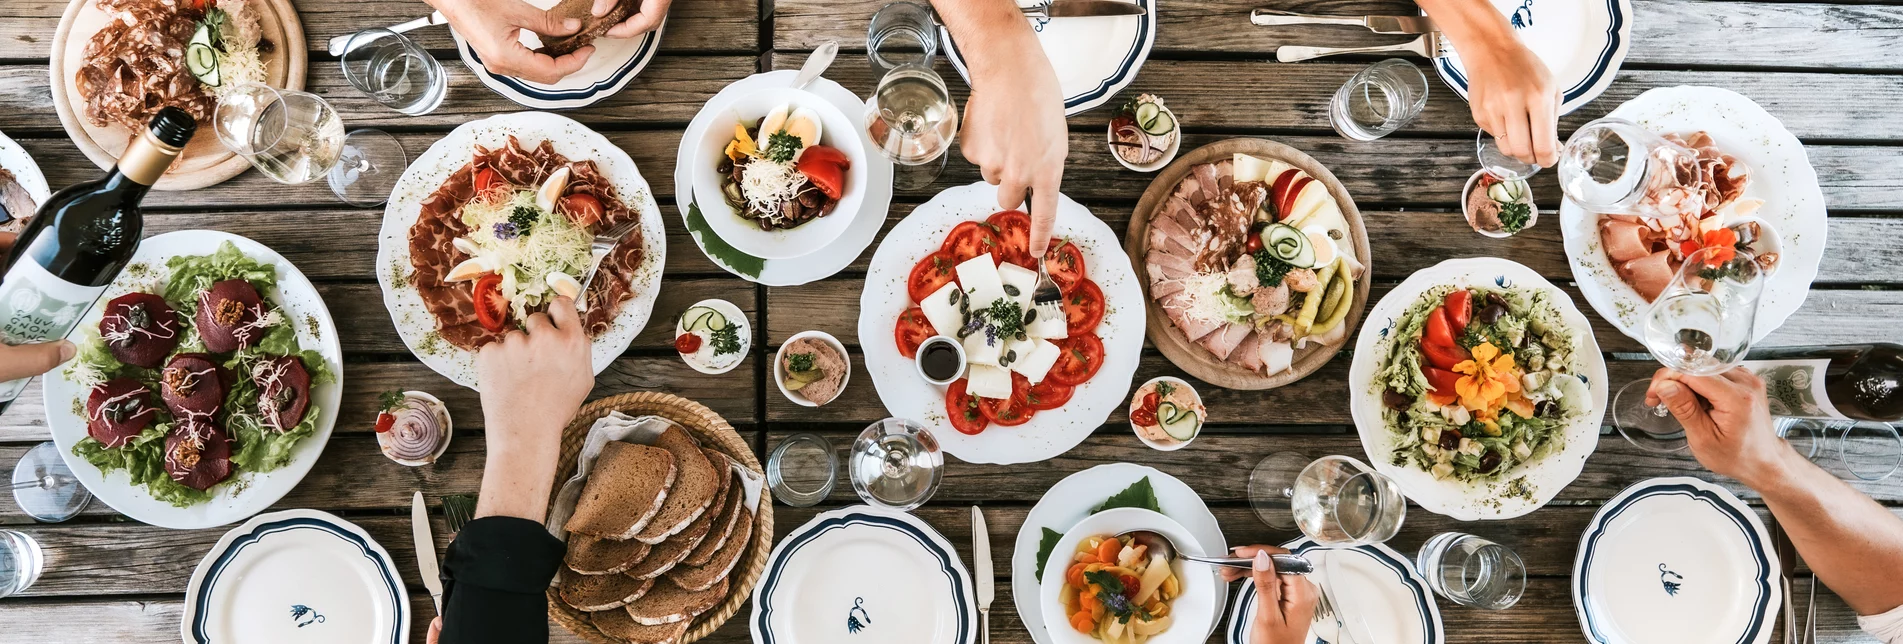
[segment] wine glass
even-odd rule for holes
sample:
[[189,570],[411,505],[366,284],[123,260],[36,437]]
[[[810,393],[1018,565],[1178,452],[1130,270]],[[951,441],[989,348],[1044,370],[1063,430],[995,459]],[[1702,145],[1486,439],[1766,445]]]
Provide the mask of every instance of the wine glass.
[[1695,169],[1697,153],[1629,121],[1615,118],[1602,118],[1579,128],[1567,141],[1560,154],[1557,170],[1564,196],[1589,212],[1607,214],[1625,214],[1651,218],[1674,216],[1695,218],[1705,210],[1704,186]]
[[939,485],[943,468],[943,458],[939,445],[929,431],[921,424],[903,418],[888,418],[869,425],[855,440],[848,462],[849,472],[855,491],[868,504],[909,512],[928,500]]
[[77,515],[89,504],[92,494],[78,480],[64,462],[55,443],[49,441],[38,444],[22,455],[12,474],[11,487],[16,502],[23,511],[37,521],[49,523],[63,522]]
[[[1481,130],[1476,137],[1476,153],[1482,168],[1470,177],[1463,191],[1463,212],[1468,223],[1477,233],[1494,238],[1507,238],[1537,222],[1538,210],[1532,199],[1527,180],[1542,168],[1537,164],[1520,161],[1501,150],[1495,137]],[[1473,194],[1476,190],[1483,191],[1478,197]]]
[[866,125],[872,141],[885,156],[895,164],[894,186],[904,190],[920,189],[932,183],[944,169],[949,150],[958,130],[958,112],[944,81],[928,64],[908,63],[893,68],[882,77],[873,96],[867,100]]
[[220,101],[214,116],[214,127],[221,142],[267,176],[280,183],[303,184],[325,176],[333,193],[348,204],[367,208],[384,203],[407,164],[407,156],[396,138],[380,130],[364,129],[345,134],[341,119],[333,107],[320,97],[303,91],[273,88],[261,83],[248,83],[234,88],[231,94]]
[[1266,457],[1252,471],[1249,484],[1251,507],[1266,524],[1279,529],[1298,529],[1319,544],[1332,547],[1350,547],[1385,542],[1399,530],[1405,515],[1406,501],[1395,481],[1352,457],[1333,455],[1309,461],[1300,454],[1281,452]]
[[[1752,342],[1755,316],[1765,277],[1751,254],[1728,247],[1706,247],[1688,255],[1671,284],[1655,300],[1643,319],[1643,340],[1654,358],[1667,367],[1694,376],[1715,376],[1742,362]],[[1663,404],[1651,405],[1644,400],[1650,379],[1642,379],[1626,384],[1618,393],[1613,406],[1614,425],[1626,439],[1644,450],[1669,453],[1686,448],[1684,429]]]

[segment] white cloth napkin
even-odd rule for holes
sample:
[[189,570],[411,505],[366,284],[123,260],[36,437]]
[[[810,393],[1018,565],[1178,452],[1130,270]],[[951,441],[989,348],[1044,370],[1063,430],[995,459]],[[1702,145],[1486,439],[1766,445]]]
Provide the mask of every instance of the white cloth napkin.
[[[552,535],[565,541],[567,533],[563,526],[571,515],[593,465],[608,441],[618,441],[640,445],[652,445],[668,428],[681,426],[674,421],[658,416],[632,417],[615,410],[592,425],[578,456],[576,473],[563,484],[549,513],[546,527]],[[743,486],[745,507],[756,514],[764,489],[764,480],[761,475],[748,469],[735,460],[730,459],[731,470],[739,476]],[[692,436],[691,431],[680,428]]]
[[1886,644],[1903,644],[1903,605],[1882,614],[1866,616],[1858,616],[1858,623],[1861,629]]

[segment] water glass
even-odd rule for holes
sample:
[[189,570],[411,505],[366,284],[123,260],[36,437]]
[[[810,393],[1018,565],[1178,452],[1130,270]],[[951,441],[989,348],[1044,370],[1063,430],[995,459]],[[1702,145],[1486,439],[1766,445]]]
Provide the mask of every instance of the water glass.
[[1484,170],[1499,179],[1523,181],[1530,178],[1542,168],[1536,163],[1523,162],[1501,150],[1496,137],[1486,131],[1480,131],[1476,137],[1476,154]]
[[1777,420],[1778,433],[1800,453],[1840,478],[1874,482],[1886,479],[1903,466],[1903,438],[1893,424],[1875,421],[1834,421],[1782,418]]
[[307,92],[275,88],[259,83],[249,83],[238,87],[220,101],[214,116],[214,128],[220,141],[229,149],[248,160],[258,171],[283,184],[303,184],[325,177],[331,189],[343,202],[367,208],[384,203],[407,164],[407,155],[394,137],[379,130],[365,129],[346,134],[338,112],[322,98]]
[[1372,141],[1383,137],[1403,127],[1421,114],[1426,104],[1428,89],[1426,77],[1412,62],[1398,58],[1377,62],[1354,75],[1334,95],[1329,110],[1331,124],[1342,137],[1358,141]]
[[441,65],[426,49],[402,34],[383,28],[372,28],[355,33],[348,40],[340,63],[346,79],[355,88],[395,111],[411,116],[424,115],[436,109],[443,101],[447,92],[447,77]]
[[894,185],[907,190],[922,188],[933,182],[942,171],[959,127],[957,108],[942,77],[927,65],[909,64],[892,69],[883,76],[873,96],[867,100],[866,122],[869,135],[881,153],[895,164]]
[[1251,473],[1249,492],[1252,508],[1269,526],[1284,529],[1295,527],[1319,544],[1331,547],[1350,547],[1385,542],[1397,533],[1405,517],[1406,500],[1395,481],[1356,459],[1345,456],[1327,456],[1308,462],[1297,453],[1276,453],[1262,460]]
[[82,485],[65,463],[55,443],[48,441],[35,446],[22,455],[12,473],[12,491],[16,502],[23,512],[40,522],[53,523],[66,521],[83,511],[92,499],[90,491]]
[[796,434],[785,439],[770,453],[765,467],[767,480],[775,498],[791,507],[808,507],[819,503],[829,496],[837,477],[837,459],[832,445],[825,438],[812,434]]
[[1417,556],[1416,567],[1434,592],[1459,605],[1494,610],[1502,610],[1513,606],[1523,594],[1526,582],[1525,566],[1519,556],[1507,547],[1471,534],[1448,532],[1434,536],[1423,545]]
[[1704,212],[1705,190],[1699,173],[1688,171],[1696,166],[1697,152],[1667,140],[1633,122],[1614,118],[1603,118],[1587,124],[1574,132],[1561,150],[1557,169],[1561,186],[1566,198],[1592,213],[1626,214],[1652,218],[1676,216],[1695,217]]
[[28,534],[11,530],[0,530],[0,599],[22,592],[35,583],[43,571],[44,555],[38,543]]
[[943,467],[943,457],[940,447],[929,431],[921,424],[901,418],[888,418],[868,426],[855,441],[850,455],[848,468],[855,491],[868,504],[907,512],[926,502],[933,494],[940,483]]
[[882,74],[902,65],[919,65],[929,69],[932,65],[938,45],[938,32],[931,8],[912,2],[895,2],[886,5],[876,12],[869,24],[867,34],[867,51],[870,64],[875,72]]

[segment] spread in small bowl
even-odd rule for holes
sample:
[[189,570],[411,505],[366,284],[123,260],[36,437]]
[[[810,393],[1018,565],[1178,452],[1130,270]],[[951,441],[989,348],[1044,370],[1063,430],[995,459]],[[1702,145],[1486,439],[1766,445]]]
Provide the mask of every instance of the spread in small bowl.
[[1194,439],[1199,434],[1207,414],[1199,395],[1187,382],[1167,376],[1153,379],[1138,388],[1131,400],[1129,414],[1133,429],[1139,438],[1152,448],[1167,451],[1179,449]]
[[845,387],[849,378],[850,366],[842,345],[832,335],[819,331],[807,331],[795,335],[783,344],[776,357],[775,375],[776,383],[789,400],[802,405],[813,406],[823,405],[835,399]]
[[384,455],[397,463],[409,466],[420,466],[434,463],[446,450],[453,434],[450,417],[443,403],[432,395],[418,391],[402,392],[385,392],[382,397],[383,408],[378,418],[376,428],[379,445]]

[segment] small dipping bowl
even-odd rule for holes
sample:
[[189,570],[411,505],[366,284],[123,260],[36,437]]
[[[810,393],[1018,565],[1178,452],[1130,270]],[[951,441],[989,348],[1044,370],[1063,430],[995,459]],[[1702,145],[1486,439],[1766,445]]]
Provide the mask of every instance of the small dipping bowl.
[[[1757,261],[1762,272],[1768,277],[1774,275],[1781,264],[1782,245],[1778,230],[1768,221],[1756,216],[1744,216],[1733,220],[1725,226],[1734,229]],[[1754,237],[1747,238],[1747,229],[1750,224],[1756,224],[1759,233]]]
[[[1203,405],[1199,392],[1187,382],[1175,377],[1161,376],[1150,380],[1134,390],[1128,409],[1132,414],[1136,411],[1147,393],[1146,389],[1152,389],[1157,383],[1167,383],[1189,393],[1192,400],[1199,406]],[[1157,441],[1147,436],[1132,422],[1132,431],[1148,447],[1161,451],[1173,451],[1181,449],[1200,437],[1201,429],[1200,425],[1196,435],[1188,440],[1177,440],[1172,438],[1167,442]],[[1208,422],[1206,406],[1199,419],[1204,423]]]
[[744,362],[751,348],[752,332],[751,325],[744,312],[731,302],[720,299],[706,299],[698,302],[684,309],[682,319],[677,319],[674,338],[686,333],[685,326],[688,322],[684,317],[685,312],[701,307],[711,308],[727,318],[730,324],[738,324],[737,339],[740,345],[738,357],[731,363],[715,367],[699,354],[706,353],[711,357],[711,340],[704,337],[701,350],[694,354],[680,354],[684,362],[700,373],[711,375],[723,374],[731,371]]
[[[1466,221],[1475,232],[1493,238],[1507,238],[1531,228],[1536,224],[1539,218],[1539,207],[1532,201],[1529,184],[1527,197],[1524,201],[1530,208],[1528,220],[1519,231],[1509,232],[1502,230],[1490,231],[1482,230],[1475,224],[1474,215],[1469,206],[1471,195],[1477,188],[1480,178],[1488,174],[1489,170],[1483,169],[1473,174],[1466,183],[1462,193],[1461,201],[1463,215]],[[1500,181],[1513,181],[1514,179],[1504,179]],[[1524,182],[1524,178],[1518,180]]]
[[782,344],[776,353],[773,363],[773,374],[774,380],[780,391],[788,400],[805,407],[817,407],[826,403],[812,401],[798,391],[789,390],[786,385],[785,360],[788,346],[799,340],[807,338],[815,338],[834,349],[845,364],[845,376],[841,380],[839,392],[832,400],[836,400],[845,390],[849,383],[852,364],[843,344],[834,336],[823,331],[809,330],[791,336]]
[[[965,375],[967,368],[967,356],[960,342],[948,336],[935,335],[922,342],[916,351],[914,360],[917,373],[923,380],[936,386],[944,387],[949,385]],[[936,355],[944,350],[928,351],[939,345],[949,346],[956,361],[956,369],[949,377],[942,379],[933,378],[926,366],[927,354]]]
[[1129,170],[1145,173],[1158,171],[1176,158],[1180,150],[1182,139],[1181,123],[1169,107],[1158,104],[1164,114],[1168,115],[1176,127],[1170,135],[1170,142],[1159,159],[1147,164],[1133,164],[1117,152],[1117,145],[1110,143],[1115,140],[1114,124],[1106,125],[1106,144],[1113,158]]
[[[440,442],[432,453],[425,459],[406,458],[407,454],[400,456],[392,452],[399,428],[393,427],[390,431],[376,434],[381,452],[393,461],[403,465],[416,467],[435,463],[446,451],[453,437],[453,426],[448,410],[439,399],[428,393],[419,391],[404,391],[405,401],[404,407],[397,410],[397,424],[402,425],[406,420],[405,415],[419,413],[429,413],[434,415],[436,421],[440,423]],[[411,407],[412,402],[423,408],[418,410]]]

